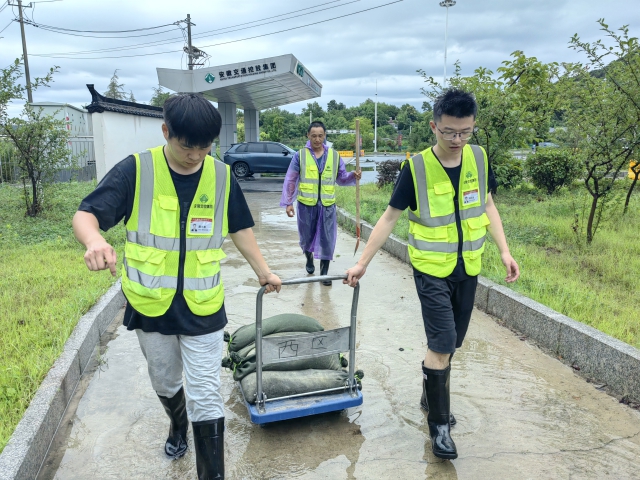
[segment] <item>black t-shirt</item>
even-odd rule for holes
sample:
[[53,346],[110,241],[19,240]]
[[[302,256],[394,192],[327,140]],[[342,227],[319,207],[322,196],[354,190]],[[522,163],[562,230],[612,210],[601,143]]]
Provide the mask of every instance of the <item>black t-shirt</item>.
[[[414,211],[417,209],[417,203],[411,169],[408,163],[405,163],[396,182],[393,193],[389,202],[389,206],[403,211],[408,208]],[[462,255],[462,230],[459,209],[458,197],[461,168],[462,163],[456,167],[451,168],[443,167],[449,178],[454,188],[454,194],[455,216],[458,235],[458,260],[456,266],[447,279],[453,282],[459,282],[471,278],[466,272]],[[495,191],[497,184],[491,167],[489,167],[488,178],[488,187],[489,191]],[[434,156],[438,158],[434,151]]]
[[[123,219],[127,222],[132,212],[135,193],[136,171],[136,164],[134,156],[130,156],[114,166],[105,176],[94,191],[85,198],[79,206],[79,210],[91,213],[96,217],[102,230],[106,231],[116,225]],[[218,312],[208,316],[199,316],[191,313],[180,288],[166,313],[159,317],[147,317],[136,311],[127,303],[123,324],[130,330],[140,329],[146,332],[156,332],[167,335],[184,335],[195,336],[215,332],[225,327],[227,321],[224,303]],[[229,233],[234,233],[255,225],[245,198],[234,176],[232,174],[227,215]],[[202,173],[202,168],[190,175],[181,175],[169,169],[179,199],[181,219],[186,219]],[[181,236],[186,234],[181,231]]]

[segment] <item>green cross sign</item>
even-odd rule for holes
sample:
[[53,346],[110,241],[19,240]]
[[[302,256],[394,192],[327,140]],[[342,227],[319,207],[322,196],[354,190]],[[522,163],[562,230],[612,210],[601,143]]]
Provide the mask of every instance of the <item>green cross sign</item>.
[[215,78],[215,76],[210,73],[208,73],[205,77],[205,81],[210,84],[214,82]]

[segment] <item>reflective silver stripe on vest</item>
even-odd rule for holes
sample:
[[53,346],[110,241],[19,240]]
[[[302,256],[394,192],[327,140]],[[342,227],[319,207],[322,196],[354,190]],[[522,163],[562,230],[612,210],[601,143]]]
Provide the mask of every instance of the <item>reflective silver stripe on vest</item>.
[[[223,226],[226,213],[225,209],[226,199],[228,168],[226,164],[214,160],[216,183],[214,221],[214,229],[212,237],[211,236],[209,249],[219,249],[221,248],[225,238],[223,235]],[[196,250],[193,248],[189,248],[189,240],[196,240],[194,239],[187,239],[187,250]]]
[[[180,238],[170,238],[158,236],[149,233],[145,234],[134,231],[127,231],[127,241],[144,246],[156,248],[161,250],[172,251],[179,251],[180,247]],[[186,246],[187,250],[206,250],[212,248],[210,245],[212,243],[210,238],[186,238]]]
[[460,210],[460,216],[461,220],[466,220],[477,217],[485,213],[486,209],[487,185],[485,168],[484,157],[481,147],[477,145],[470,145],[473,152],[476,163],[478,174],[479,191],[481,203],[481,206],[473,207],[468,209]]
[[209,290],[219,285],[221,276],[219,272],[217,274],[211,277],[201,278],[184,278],[184,290],[194,291],[201,290]]
[[129,280],[140,284],[144,287],[150,289],[154,289],[163,288],[176,290],[177,288],[178,281],[177,277],[167,276],[154,276],[146,274],[129,265],[126,258],[124,260],[124,265],[127,273],[127,277]]
[[464,241],[463,244],[462,251],[473,251],[478,250],[484,245],[486,236],[482,236],[484,237],[478,239],[474,241]]
[[419,250],[426,251],[438,252],[443,253],[457,253],[458,249],[457,243],[437,242],[418,240],[411,234],[409,234],[408,239],[408,244]]
[[139,153],[140,165],[140,185],[138,215],[137,239],[136,243],[147,246],[151,243],[155,243],[153,240],[147,237],[150,233],[151,215],[153,202],[154,180],[154,169],[152,153],[148,150]]
[[306,155],[307,149],[303,148],[298,152],[299,160],[299,172],[300,176],[299,179],[300,183],[313,183],[317,184],[319,181],[319,179],[307,179],[306,174]]

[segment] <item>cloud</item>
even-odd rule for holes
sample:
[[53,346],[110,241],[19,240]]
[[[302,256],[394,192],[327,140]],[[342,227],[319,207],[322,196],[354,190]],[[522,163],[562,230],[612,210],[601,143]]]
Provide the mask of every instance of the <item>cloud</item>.
[[[438,79],[442,78],[444,53],[445,10],[438,5],[439,1],[407,0],[375,10],[298,29],[294,27],[381,5],[391,0],[315,2],[308,0],[293,3],[283,0],[231,2],[190,1],[186,7],[185,2],[163,2],[160,9],[157,1],[99,0],[65,0],[61,2],[36,4],[35,10],[26,9],[27,16],[42,24],[78,30],[125,30],[172,23],[191,14],[195,44],[211,55],[210,66],[246,61],[265,56],[293,53],[323,83],[323,97],[317,100],[324,105],[331,99],[354,105],[374,96],[376,78],[380,100],[399,105],[409,103],[419,108],[423,100],[419,90],[423,83],[416,70],[421,68]],[[516,49],[545,61],[577,61],[582,56],[566,47],[572,34],[579,33],[583,39],[592,41],[602,37],[595,20],[604,16],[613,29],[628,23],[636,37],[640,29],[640,11],[635,0],[620,0],[614,9],[600,1],[537,0],[460,0],[449,11],[447,70],[451,74],[455,60],[460,60],[463,74],[469,74],[480,65],[495,70]],[[184,68],[183,42],[174,40],[169,45],[147,46],[96,55],[94,60],[56,59],[34,55],[57,52],[72,52],[129,46],[154,40],[181,38],[179,29],[162,35],[116,39],[100,39],[58,34],[26,25],[31,76],[42,75],[53,64],[61,67],[51,88],[36,92],[35,101],[54,101],[83,105],[91,100],[86,83],[95,83],[97,91],[104,91],[115,68],[127,92],[131,89],[138,101],[148,101],[157,82],[156,67]],[[0,65],[7,65],[22,53],[19,25],[13,23],[0,37]],[[289,31],[241,42],[209,47],[204,46],[277,31],[284,29]],[[284,17],[280,14],[306,8],[315,11],[320,8],[332,9],[293,18]],[[8,24],[13,14],[10,6],[0,13],[0,29]],[[301,111],[303,102],[284,107],[293,111]],[[166,50],[177,52],[163,55],[149,55]],[[153,33],[147,30],[127,35]],[[124,55],[144,55],[129,59]],[[259,27],[254,21],[267,24]]]

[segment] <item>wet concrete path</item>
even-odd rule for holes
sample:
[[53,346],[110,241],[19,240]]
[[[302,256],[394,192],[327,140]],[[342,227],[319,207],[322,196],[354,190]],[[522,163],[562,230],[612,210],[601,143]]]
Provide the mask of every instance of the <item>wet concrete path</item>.
[[[453,432],[460,458],[444,462],[431,455],[426,417],[419,408],[421,381],[420,363],[427,347],[410,267],[383,252],[375,258],[361,284],[358,329],[357,368],[364,369],[363,406],[346,411],[273,424],[263,428],[251,424],[239,392],[228,371],[223,370],[222,382],[227,420],[226,447],[227,479],[456,479],[601,478],[624,479],[640,478],[640,415],[575,375],[573,371],[476,310],[466,341],[453,360],[451,377],[452,409],[459,421]],[[191,439],[188,454],[178,461],[168,460],[162,451],[169,423],[147,377],[146,366],[134,333],[114,324],[113,335],[96,371],[85,379],[86,391],[71,408],[39,479],[195,479],[195,461]],[[278,204],[278,193],[248,193],[248,197],[256,222],[255,233],[272,270],[286,278],[305,275],[303,254],[299,251],[295,219],[288,219]],[[287,287],[278,295],[265,295],[265,316],[286,312],[301,313],[317,318],[327,329],[348,325],[352,289],[336,282],[331,288],[316,284]],[[251,270],[228,239],[224,247],[228,255],[222,265],[230,332],[254,320],[257,283]],[[353,264],[354,238],[340,232],[332,273],[340,273]]]

